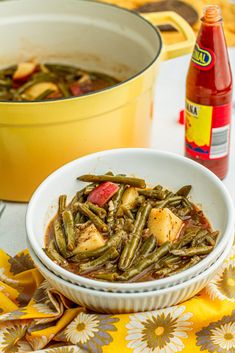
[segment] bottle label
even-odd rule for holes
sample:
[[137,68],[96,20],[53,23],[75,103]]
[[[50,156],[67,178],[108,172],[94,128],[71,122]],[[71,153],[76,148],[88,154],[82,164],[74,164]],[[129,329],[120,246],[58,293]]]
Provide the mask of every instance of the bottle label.
[[212,68],[214,66],[216,58],[215,54],[212,50],[207,48],[203,48],[199,43],[196,43],[193,51],[192,58],[193,65],[201,70],[208,70]]
[[231,104],[229,104],[218,106],[207,106],[194,103],[186,99],[185,122],[185,140],[186,150],[191,156],[206,160],[218,159],[228,155],[229,149],[229,143],[231,111]]

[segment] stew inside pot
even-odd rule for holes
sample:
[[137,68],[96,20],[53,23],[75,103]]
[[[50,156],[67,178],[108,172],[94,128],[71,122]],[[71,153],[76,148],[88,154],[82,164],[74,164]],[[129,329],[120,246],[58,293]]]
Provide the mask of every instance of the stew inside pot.
[[0,100],[5,101],[35,101],[79,96],[91,92],[103,89],[117,84],[119,81],[112,77],[102,73],[86,71],[80,69],[74,66],[55,63],[45,63],[41,64],[34,62],[23,62],[15,66],[13,66],[0,70]]
[[199,262],[213,250],[219,232],[214,232],[204,214],[188,197],[191,187],[190,185],[183,186],[177,192],[173,192],[158,185],[152,188],[147,188],[144,180],[123,175],[114,175],[110,172],[100,176],[87,174],[79,177],[79,181],[92,182],[76,194],[70,203],[66,205],[66,195],[60,195],[59,200],[58,214],[51,221],[46,232],[45,245],[45,252],[57,264],[76,274],[99,280],[126,282],[148,281],[169,276],[185,270]]

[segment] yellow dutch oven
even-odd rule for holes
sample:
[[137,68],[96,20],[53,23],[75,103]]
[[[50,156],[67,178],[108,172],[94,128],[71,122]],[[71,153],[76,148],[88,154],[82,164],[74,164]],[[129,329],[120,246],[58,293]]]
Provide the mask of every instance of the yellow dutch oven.
[[[39,61],[70,63],[85,69],[104,72],[124,81],[108,89],[78,97],[43,102],[0,102],[0,199],[19,201],[27,201],[35,189],[44,178],[61,165],[82,155],[96,151],[119,147],[148,147],[151,128],[153,103],[153,91],[157,71],[160,61],[185,54],[191,51],[194,41],[194,33],[187,23],[175,13],[169,12],[146,14],[142,17],[133,12],[110,5],[88,0],[13,0],[0,3],[0,46],[1,50],[0,67],[5,67],[34,57]],[[185,41],[167,46],[163,46],[160,33],[150,22],[154,24],[171,23],[185,35]]]

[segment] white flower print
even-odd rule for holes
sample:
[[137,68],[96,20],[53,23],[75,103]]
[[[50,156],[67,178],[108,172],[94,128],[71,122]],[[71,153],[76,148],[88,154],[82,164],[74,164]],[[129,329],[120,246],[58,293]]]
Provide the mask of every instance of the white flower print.
[[210,299],[214,300],[217,298],[221,300],[228,300],[232,302],[235,302],[235,259],[228,261],[224,263],[221,269],[211,282],[207,285],[206,290],[210,298]]
[[82,344],[86,343],[89,339],[89,338],[94,337],[94,334],[99,331],[98,330],[99,321],[97,319],[95,315],[80,313],[74,321],[68,325],[67,329],[66,329],[65,333],[69,341],[70,341],[74,344],[81,342]]
[[188,337],[187,333],[191,328],[192,322],[188,320],[192,317],[192,313],[185,312],[185,306],[173,307],[151,312],[134,314],[130,316],[130,321],[126,326],[128,330],[128,334],[126,338],[129,342],[128,347],[132,349],[134,353],[173,353],[182,351],[184,347],[184,344],[182,340]]
[[196,333],[197,341],[197,346],[200,346],[200,350],[204,351],[205,349],[211,353],[235,353],[235,309],[230,316],[224,316],[221,320],[214,322],[210,323],[207,327],[202,328],[199,332]]

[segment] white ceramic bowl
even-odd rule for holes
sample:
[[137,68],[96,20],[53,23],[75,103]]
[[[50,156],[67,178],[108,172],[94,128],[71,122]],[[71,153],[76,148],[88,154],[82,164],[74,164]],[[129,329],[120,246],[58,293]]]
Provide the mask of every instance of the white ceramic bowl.
[[221,255],[213,265],[199,275],[187,281],[169,288],[139,293],[112,293],[85,288],[71,283],[60,278],[46,268],[36,255],[28,243],[28,246],[30,254],[36,266],[42,274],[55,289],[74,302],[97,312],[114,313],[122,313],[148,311],[171,306],[187,300],[195,295],[205,287],[216,274],[226,258],[227,258],[231,249],[233,242],[233,238],[232,236]]
[[[63,166],[52,174],[38,187],[30,201],[26,218],[26,225],[29,242],[36,254],[46,267],[57,275],[78,285],[100,290],[118,292],[140,292],[169,287],[185,281],[202,272],[218,259],[233,234],[234,217],[233,204],[231,198],[222,182],[210,171],[194,161],[178,155],[149,149],[116,149],[92,154],[76,160]],[[193,188],[191,193],[193,201],[201,206],[204,212],[212,224],[213,228],[220,230],[220,236],[214,249],[210,254],[197,264],[189,269],[170,277],[147,282],[135,283],[110,283],[89,279],[72,273],[59,266],[46,256],[43,250],[45,230],[49,221],[56,213],[59,194],[67,194],[70,200],[80,188],[84,187],[84,183],[75,180],[80,175],[90,173],[100,174],[108,171],[111,170],[115,173],[122,173],[142,177],[151,185],[161,184],[175,191],[184,184],[192,184]]]

